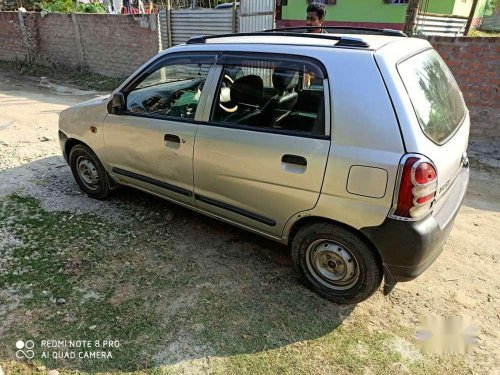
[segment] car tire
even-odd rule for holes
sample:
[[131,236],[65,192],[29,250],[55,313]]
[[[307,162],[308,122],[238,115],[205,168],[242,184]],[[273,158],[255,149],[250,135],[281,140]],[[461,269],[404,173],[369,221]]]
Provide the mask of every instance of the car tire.
[[104,199],[109,196],[112,189],[112,180],[97,157],[91,149],[81,143],[71,148],[69,156],[69,164],[73,175],[77,183],[84,192],[91,197],[98,199]]
[[305,285],[326,299],[339,304],[355,304],[363,301],[370,297],[380,286],[383,276],[383,270],[379,256],[362,238],[344,227],[330,223],[322,222],[317,222],[306,225],[299,229],[292,242],[292,253],[294,268]]

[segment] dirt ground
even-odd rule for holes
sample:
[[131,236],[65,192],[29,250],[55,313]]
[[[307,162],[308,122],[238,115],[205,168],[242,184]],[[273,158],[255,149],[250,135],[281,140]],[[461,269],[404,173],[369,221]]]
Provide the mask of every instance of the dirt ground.
[[[75,370],[112,372],[116,370],[137,371],[241,373],[429,373],[500,374],[500,236],[500,142],[496,140],[473,140],[470,145],[471,177],[468,195],[442,254],[429,270],[415,281],[401,284],[386,298],[380,292],[364,303],[350,307],[336,306],[309,292],[296,281],[287,249],[268,241],[139,192],[122,189],[109,201],[94,201],[80,193],[62,157],[57,137],[58,115],[64,108],[100,94],[54,84],[39,78],[21,78],[10,72],[0,72],[0,198],[3,202],[0,217],[0,365],[13,373],[47,372],[50,367],[63,371]],[[100,335],[104,338],[114,336],[138,350],[133,354],[121,352],[122,359],[109,365],[91,365],[66,361],[39,361],[31,365],[14,357],[16,336],[29,337],[70,338]],[[427,356],[417,351],[415,335],[418,319],[424,316],[470,316],[479,327],[479,342],[476,352],[457,356]],[[32,263],[21,263],[35,258],[34,249],[51,268],[60,286],[50,284],[47,268],[41,271]],[[60,236],[71,221],[78,229]],[[29,274],[47,278],[46,282],[31,278]],[[17,248],[24,249],[23,258],[16,255]],[[95,253],[94,248],[101,248],[106,257]],[[62,263],[49,263],[58,256]],[[33,224],[38,217],[43,228]]]

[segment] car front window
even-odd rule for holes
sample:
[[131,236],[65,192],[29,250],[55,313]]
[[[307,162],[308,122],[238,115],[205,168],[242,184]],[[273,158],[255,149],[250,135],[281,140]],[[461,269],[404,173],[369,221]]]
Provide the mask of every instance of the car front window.
[[136,115],[144,115],[157,117],[172,118],[194,119],[198,104],[207,75],[212,65],[210,61],[202,62],[188,62],[180,61],[178,62],[166,63],[145,76],[132,90],[127,93],[126,106],[126,112]]

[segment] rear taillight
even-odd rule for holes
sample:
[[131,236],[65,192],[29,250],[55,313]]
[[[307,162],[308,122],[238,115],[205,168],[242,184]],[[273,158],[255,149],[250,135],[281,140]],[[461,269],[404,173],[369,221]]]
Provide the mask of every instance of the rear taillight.
[[398,219],[407,220],[417,220],[427,215],[431,210],[437,190],[438,182],[436,169],[431,161],[420,155],[410,155],[405,158],[399,174],[399,189],[393,212],[391,216]]

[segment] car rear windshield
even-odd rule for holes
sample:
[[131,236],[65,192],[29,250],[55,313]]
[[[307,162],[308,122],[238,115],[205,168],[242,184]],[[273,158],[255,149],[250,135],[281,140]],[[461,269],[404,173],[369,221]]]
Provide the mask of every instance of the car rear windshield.
[[423,132],[435,143],[442,144],[455,132],[462,122],[466,112],[465,104],[460,90],[451,72],[435,50],[427,50],[408,59],[398,65],[398,69],[414,108],[417,117]]

